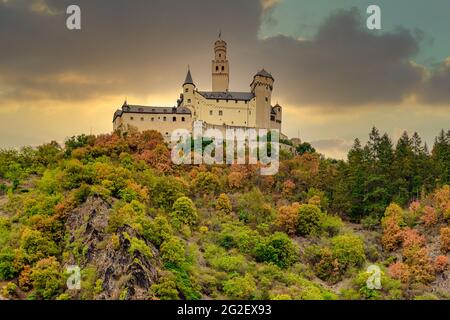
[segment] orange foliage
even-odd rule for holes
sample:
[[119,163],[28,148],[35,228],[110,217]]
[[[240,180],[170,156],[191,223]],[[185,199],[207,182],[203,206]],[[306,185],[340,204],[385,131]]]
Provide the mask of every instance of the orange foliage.
[[244,183],[244,175],[240,172],[231,172],[228,176],[227,178],[229,187],[233,189],[239,189],[243,187]]
[[403,249],[404,248],[415,246],[423,246],[425,242],[425,238],[421,235],[419,234],[417,230],[409,228],[405,228],[401,233]]
[[283,206],[279,208],[277,215],[276,221],[276,225],[282,229],[285,232],[290,235],[294,235],[296,233],[298,218],[298,210],[301,204],[297,203],[294,203],[290,206]]
[[381,241],[384,248],[389,251],[392,251],[398,248],[402,240],[402,230],[398,223],[397,219],[394,217],[387,217],[383,222],[383,233]]
[[288,179],[283,183],[283,187],[282,192],[284,195],[291,195],[294,190],[296,186],[294,182],[292,180]]
[[445,271],[447,269],[448,265],[448,257],[443,255],[439,255],[441,256],[437,256],[435,260],[435,269],[437,273],[441,273]]
[[23,269],[19,276],[19,286],[22,290],[27,291],[32,288],[31,274],[31,270],[30,266],[26,265]]
[[414,246],[406,247],[403,251],[403,258],[405,262],[409,267],[410,276],[412,281],[420,283],[429,283],[435,279],[435,269],[431,259],[429,255],[429,250],[424,247],[422,248],[416,245],[412,245]]
[[408,283],[410,275],[409,268],[406,264],[399,262],[397,262],[388,267],[388,271],[389,275],[394,279],[398,279],[399,280],[403,283]]
[[440,232],[440,236],[441,248],[444,252],[449,252],[450,250],[450,227],[444,227],[446,228],[441,228]]
[[429,227],[436,224],[438,219],[438,216],[435,209],[433,207],[427,206],[424,208],[424,212],[421,218],[421,220],[426,227]]

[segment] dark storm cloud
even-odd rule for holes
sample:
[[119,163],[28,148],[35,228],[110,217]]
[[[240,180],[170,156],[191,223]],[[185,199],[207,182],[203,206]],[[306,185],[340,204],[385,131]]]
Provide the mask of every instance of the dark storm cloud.
[[420,101],[424,103],[442,105],[450,105],[450,57],[446,63],[442,63],[434,73],[432,73],[425,83],[422,89],[420,97]]
[[378,34],[366,29],[356,10],[338,12],[329,17],[323,24],[314,39],[302,41],[280,36],[263,41],[262,46],[266,55],[271,57],[271,66],[276,72],[279,86],[284,89],[283,93],[292,101],[309,104],[348,106],[372,104],[390,104],[399,103],[407,96],[415,91],[420,83],[423,76],[422,69],[414,65],[410,61],[418,50],[418,44],[416,38],[409,32],[405,30],[399,30],[394,33]]
[[[276,79],[275,95],[294,105],[304,104],[339,107],[399,103],[406,97],[416,92],[423,81],[423,69],[411,63],[419,47],[418,41],[410,31],[399,30],[394,33],[378,34],[365,29],[361,18],[355,10],[338,12],[332,15],[324,22],[315,38],[308,40],[299,40],[281,36],[259,41],[257,36],[260,24],[268,15],[278,1],[242,0],[219,1],[203,0],[182,1],[176,0],[111,0],[107,1],[73,0],[10,0],[5,3],[0,1],[0,94],[5,99],[32,99],[81,100],[104,95],[132,95],[163,94],[178,88],[184,78],[187,64],[191,65],[195,82],[203,89],[210,88],[210,62],[212,58],[212,45],[220,28],[229,45],[231,68],[231,85],[233,90],[247,90],[253,74],[262,66],[272,71]],[[68,31],[65,27],[65,8],[74,2],[82,8],[82,31]],[[449,100],[442,89],[448,81],[448,71],[431,76],[429,90],[437,90],[441,98]]]

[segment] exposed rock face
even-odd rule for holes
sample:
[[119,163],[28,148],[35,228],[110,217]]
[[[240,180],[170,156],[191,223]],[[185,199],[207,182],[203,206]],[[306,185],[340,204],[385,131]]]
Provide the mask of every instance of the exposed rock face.
[[[66,232],[69,236],[68,245],[76,241],[82,244],[83,250],[82,257],[77,259],[75,255],[71,257],[67,264],[79,265],[82,269],[88,266],[96,268],[97,279],[102,279],[103,291],[94,298],[98,299],[117,299],[121,298],[134,299],[148,299],[148,291],[152,283],[156,281],[158,276],[157,271],[160,262],[157,249],[143,238],[132,228],[128,226],[121,227],[116,233],[117,238],[113,241],[107,231],[109,215],[112,209],[111,205],[97,197],[92,197],[79,207],[68,213],[66,224]],[[137,251],[131,254],[129,250],[131,245],[130,238],[135,238],[145,241],[152,253],[151,258]]]

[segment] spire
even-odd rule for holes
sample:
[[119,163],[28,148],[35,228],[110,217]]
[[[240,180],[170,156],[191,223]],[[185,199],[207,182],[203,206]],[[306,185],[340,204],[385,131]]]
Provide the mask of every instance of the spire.
[[190,67],[188,65],[188,71],[183,85],[190,84],[195,85],[192,79],[192,76],[190,71]]

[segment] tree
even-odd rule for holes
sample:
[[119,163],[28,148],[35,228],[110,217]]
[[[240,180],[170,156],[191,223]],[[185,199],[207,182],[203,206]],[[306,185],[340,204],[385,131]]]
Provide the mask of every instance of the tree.
[[275,224],[283,231],[290,235],[294,235],[297,230],[299,210],[300,204],[296,203],[289,206],[283,206],[279,208]]
[[60,291],[62,286],[62,277],[60,271],[60,265],[54,256],[49,258],[43,259],[37,262],[36,266],[32,269],[31,274],[31,278],[33,287],[37,295],[45,299],[51,299],[55,297]]
[[308,204],[303,204],[298,208],[298,212],[297,231],[301,236],[307,236],[313,234],[318,234],[321,225],[322,213],[318,207],[314,205]]
[[224,282],[223,289],[224,293],[232,299],[240,299],[238,300],[247,299],[251,299],[255,294],[256,289],[257,289],[255,281],[251,275],[249,274],[242,277],[238,276],[234,277]]
[[267,239],[263,239],[255,248],[255,256],[257,261],[273,263],[278,266],[282,268],[287,267],[291,265],[296,261],[297,257],[298,251],[296,247],[285,233],[277,232]]
[[185,253],[186,249],[184,243],[178,238],[173,236],[163,242],[160,249],[161,256],[164,262],[174,264],[172,265],[178,266],[182,265],[186,259]]
[[216,203],[216,210],[225,214],[230,214],[232,211],[232,207],[231,202],[229,198],[226,194],[223,193],[217,198]]
[[197,222],[198,216],[197,211],[194,204],[190,198],[186,197],[181,197],[175,201],[172,207],[172,211],[170,215],[173,225],[179,228],[184,224],[189,226],[193,225]]
[[341,265],[347,267],[353,267],[362,265],[365,260],[365,252],[364,243],[360,237],[354,235],[348,234],[343,234],[335,237],[331,239],[331,245],[333,257],[338,260]]
[[316,151],[314,147],[309,143],[308,142],[304,142],[296,147],[296,150],[298,154],[302,155],[306,153],[315,153]]

